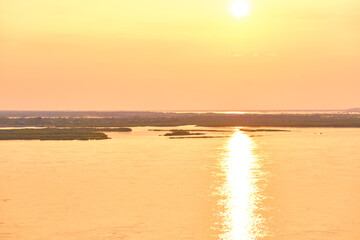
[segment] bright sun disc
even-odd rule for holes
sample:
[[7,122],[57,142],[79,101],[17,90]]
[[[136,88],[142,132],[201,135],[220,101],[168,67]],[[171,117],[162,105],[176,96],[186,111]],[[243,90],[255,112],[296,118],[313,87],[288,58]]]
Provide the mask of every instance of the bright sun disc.
[[234,16],[239,17],[244,17],[248,15],[250,11],[250,6],[248,2],[244,1],[235,1],[231,6],[231,11]]

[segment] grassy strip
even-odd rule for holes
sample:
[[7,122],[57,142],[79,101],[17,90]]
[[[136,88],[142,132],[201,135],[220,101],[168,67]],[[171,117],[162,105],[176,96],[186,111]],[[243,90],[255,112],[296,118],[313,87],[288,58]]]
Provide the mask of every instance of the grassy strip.
[[190,133],[189,131],[181,130],[171,130],[171,133],[167,133],[163,136],[182,136],[197,135],[206,135],[203,133]]
[[95,140],[110,139],[106,134],[89,129],[78,129],[74,128],[68,129],[47,128],[43,129],[20,129],[0,130],[0,140]]

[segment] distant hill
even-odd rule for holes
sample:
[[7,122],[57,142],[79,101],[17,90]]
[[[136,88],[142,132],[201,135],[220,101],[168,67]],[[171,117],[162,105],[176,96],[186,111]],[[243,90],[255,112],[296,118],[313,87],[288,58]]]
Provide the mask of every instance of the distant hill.
[[349,112],[360,112],[360,108],[353,108],[351,109],[346,110]]

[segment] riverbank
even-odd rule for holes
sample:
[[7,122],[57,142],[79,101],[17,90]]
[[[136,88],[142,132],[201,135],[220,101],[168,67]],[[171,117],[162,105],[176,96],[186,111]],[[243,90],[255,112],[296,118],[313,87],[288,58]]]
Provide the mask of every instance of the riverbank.
[[0,140],[98,140],[109,139],[109,137],[104,133],[94,129],[78,129],[74,128],[70,129],[48,128],[44,128],[42,129],[10,129],[0,130]]

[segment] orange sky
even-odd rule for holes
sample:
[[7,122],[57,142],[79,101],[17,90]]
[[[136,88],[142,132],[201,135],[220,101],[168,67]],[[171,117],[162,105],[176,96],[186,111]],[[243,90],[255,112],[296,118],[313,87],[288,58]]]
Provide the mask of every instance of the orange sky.
[[252,10],[248,16],[241,18],[234,17],[229,9],[231,0],[67,0],[0,0],[0,109],[7,110],[149,110],[184,109],[340,109],[360,106],[360,0],[270,0],[248,0]]

